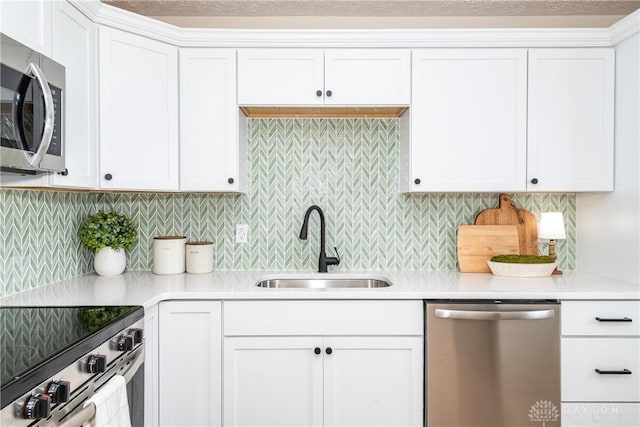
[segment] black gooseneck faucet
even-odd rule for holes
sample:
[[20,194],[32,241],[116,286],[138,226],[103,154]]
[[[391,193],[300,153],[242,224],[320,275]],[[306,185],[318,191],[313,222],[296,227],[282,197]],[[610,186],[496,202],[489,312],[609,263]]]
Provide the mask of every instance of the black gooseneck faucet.
[[326,274],[328,265],[339,265],[340,259],[335,246],[334,248],[338,257],[327,257],[325,249],[326,240],[325,237],[325,218],[322,209],[316,205],[312,205],[307,210],[305,214],[302,227],[299,236],[300,239],[305,240],[307,239],[308,229],[308,224],[310,215],[314,210],[318,212],[320,219],[320,251],[318,264],[319,268],[318,272]]

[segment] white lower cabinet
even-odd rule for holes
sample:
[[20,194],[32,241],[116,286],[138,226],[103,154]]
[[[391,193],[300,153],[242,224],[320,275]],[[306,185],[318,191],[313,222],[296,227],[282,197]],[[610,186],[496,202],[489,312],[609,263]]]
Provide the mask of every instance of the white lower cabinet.
[[637,325],[640,315],[640,301],[564,301],[562,305],[562,333],[561,344],[562,374],[562,426],[640,426],[640,336]]
[[322,426],[322,378],[323,366],[322,355],[316,355],[313,349],[322,347],[322,338],[306,337],[236,337],[224,339],[224,426]]
[[[323,356],[324,366],[324,412],[324,426],[411,426],[422,425],[422,390],[423,386],[422,369],[423,360],[422,353],[423,343],[421,337],[324,337],[325,352]],[[328,348],[332,349],[331,354],[325,354]]]
[[[253,301],[249,302],[225,302],[224,329],[224,426],[419,426],[423,424],[423,349],[421,301]],[[377,334],[367,323],[376,323],[383,318],[395,332],[393,336]]]
[[222,409],[221,354],[222,341],[221,336],[221,301],[167,301],[159,303],[159,356],[158,361],[159,371],[159,426],[220,426]]
[[638,427],[640,418],[640,403],[611,403],[596,402],[592,403],[562,403],[562,427]]

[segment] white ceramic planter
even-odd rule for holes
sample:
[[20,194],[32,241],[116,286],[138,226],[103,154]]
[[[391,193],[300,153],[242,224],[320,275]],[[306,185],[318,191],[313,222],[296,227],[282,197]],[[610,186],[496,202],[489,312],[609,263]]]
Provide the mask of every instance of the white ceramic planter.
[[94,268],[97,274],[103,276],[113,276],[121,274],[126,269],[126,254],[124,249],[113,250],[111,247],[106,247],[101,249],[95,254],[94,261]]

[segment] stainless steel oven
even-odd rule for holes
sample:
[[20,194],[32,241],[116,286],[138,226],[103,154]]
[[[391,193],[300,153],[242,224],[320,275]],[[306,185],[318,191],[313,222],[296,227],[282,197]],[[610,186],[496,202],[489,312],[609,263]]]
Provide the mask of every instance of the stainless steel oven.
[[125,377],[130,420],[132,426],[144,426],[144,369],[143,308],[135,306],[114,307],[0,307],[0,348],[2,352],[0,360],[0,398],[2,405],[0,412],[0,426],[78,427],[90,422],[96,411],[95,405],[85,403],[117,374]]
[[0,33],[0,111],[1,115],[0,128],[0,167],[3,172],[30,174],[49,171],[65,171],[64,116],[65,68],[58,63],[21,44],[8,36]]

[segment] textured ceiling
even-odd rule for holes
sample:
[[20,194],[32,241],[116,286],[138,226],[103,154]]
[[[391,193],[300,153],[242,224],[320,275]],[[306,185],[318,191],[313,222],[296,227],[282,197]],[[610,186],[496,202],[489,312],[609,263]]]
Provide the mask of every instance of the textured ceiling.
[[366,0],[101,0],[105,3],[147,16],[224,16],[228,17],[321,16],[344,17],[404,17],[499,16],[556,16],[627,15],[640,7],[640,0],[586,0],[580,1],[564,0]]

